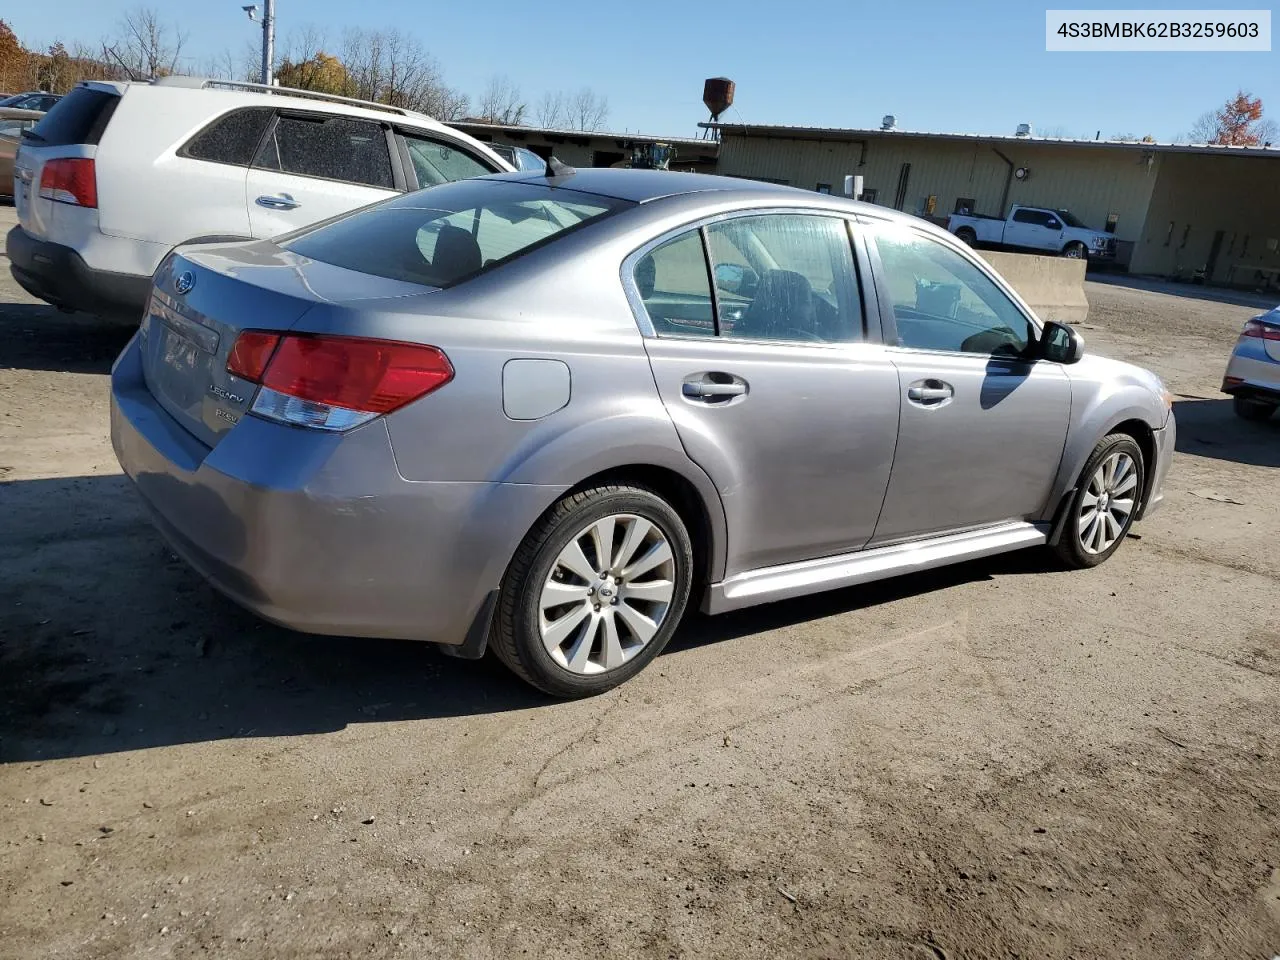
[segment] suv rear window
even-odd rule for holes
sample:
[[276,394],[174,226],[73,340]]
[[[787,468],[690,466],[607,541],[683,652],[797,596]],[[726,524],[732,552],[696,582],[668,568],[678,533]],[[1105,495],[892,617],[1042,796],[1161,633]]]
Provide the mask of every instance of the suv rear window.
[[244,166],[248,166],[253,158],[263,134],[274,115],[274,109],[258,107],[236,110],[215,120],[192,138],[181,151],[183,155],[196,159]]
[[57,102],[33,129],[24,133],[24,137],[42,146],[58,146],[74,144],[98,144],[105,128],[120,98],[117,94],[86,87],[78,87]]
[[635,205],[628,201],[513,181],[474,179],[445,184],[392,199],[283,240],[282,246],[302,256],[376,276],[444,288],[513,259],[571,231]]

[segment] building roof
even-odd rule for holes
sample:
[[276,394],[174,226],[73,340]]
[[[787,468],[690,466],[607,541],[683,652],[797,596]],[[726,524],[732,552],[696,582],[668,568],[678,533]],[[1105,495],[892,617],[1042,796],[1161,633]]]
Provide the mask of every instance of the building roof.
[[469,131],[490,130],[525,135],[537,135],[580,138],[585,139],[591,138],[662,143],[700,147],[714,152],[719,148],[716,140],[691,137],[665,136],[632,132],[589,131],[515,124],[496,123],[477,118],[466,118],[458,121],[450,121],[449,125]]
[[886,138],[897,137],[952,141],[1029,143],[1042,145],[1126,149],[1141,151],[1280,158],[1280,145],[1251,147],[1225,145],[1043,137],[1031,135],[956,133],[875,129],[809,127],[804,126],[713,123],[699,123],[700,127],[717,130],[722,137],[726,135],[775,139],[858,141],[870,138]]

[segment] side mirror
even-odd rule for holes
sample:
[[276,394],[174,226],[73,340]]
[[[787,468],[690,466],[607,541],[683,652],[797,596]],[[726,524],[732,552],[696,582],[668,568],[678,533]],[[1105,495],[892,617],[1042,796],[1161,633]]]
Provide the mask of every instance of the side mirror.
[[1058,230],[1062,228],[1061,222],[1054,220],[1049,220],[1047,226],[1051,229]]
[[715,266],[714,273],[717,288],[728,293],[739,293],[745,284],[746,276],[746,271],[744,267],[738,264],[720,263]]
[[1047,321],[1043,327],[1039,342],[1039,353],[1041,359],[1064,364],[1075,364],[1084,356],[1084,341],[1080,334],[1068,325],[1054,321]]

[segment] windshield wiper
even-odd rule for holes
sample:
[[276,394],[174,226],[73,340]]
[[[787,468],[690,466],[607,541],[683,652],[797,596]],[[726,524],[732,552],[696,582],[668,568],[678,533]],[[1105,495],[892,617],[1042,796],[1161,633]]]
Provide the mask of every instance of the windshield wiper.
[[47,140],[44,136],[37,133],[33,130],[28,129],[21,132],[22,139],[29,139],[43,142]]

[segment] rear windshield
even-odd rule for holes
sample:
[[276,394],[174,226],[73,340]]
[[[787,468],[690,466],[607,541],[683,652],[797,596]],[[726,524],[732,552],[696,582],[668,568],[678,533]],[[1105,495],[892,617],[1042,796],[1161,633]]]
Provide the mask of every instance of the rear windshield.
[[78,87],[58,101],[32,130],[24,132],[24,138],[40,146],[59,146],[75,144],[97,144],[119,100],[119,95],[85,87]]
[[376,276],[445,288],[514,258],[565,234],[635,204],[625,201],[521,182],[474,179],[445,184],[398,197],[280,241],[282,246],[302,256]]

